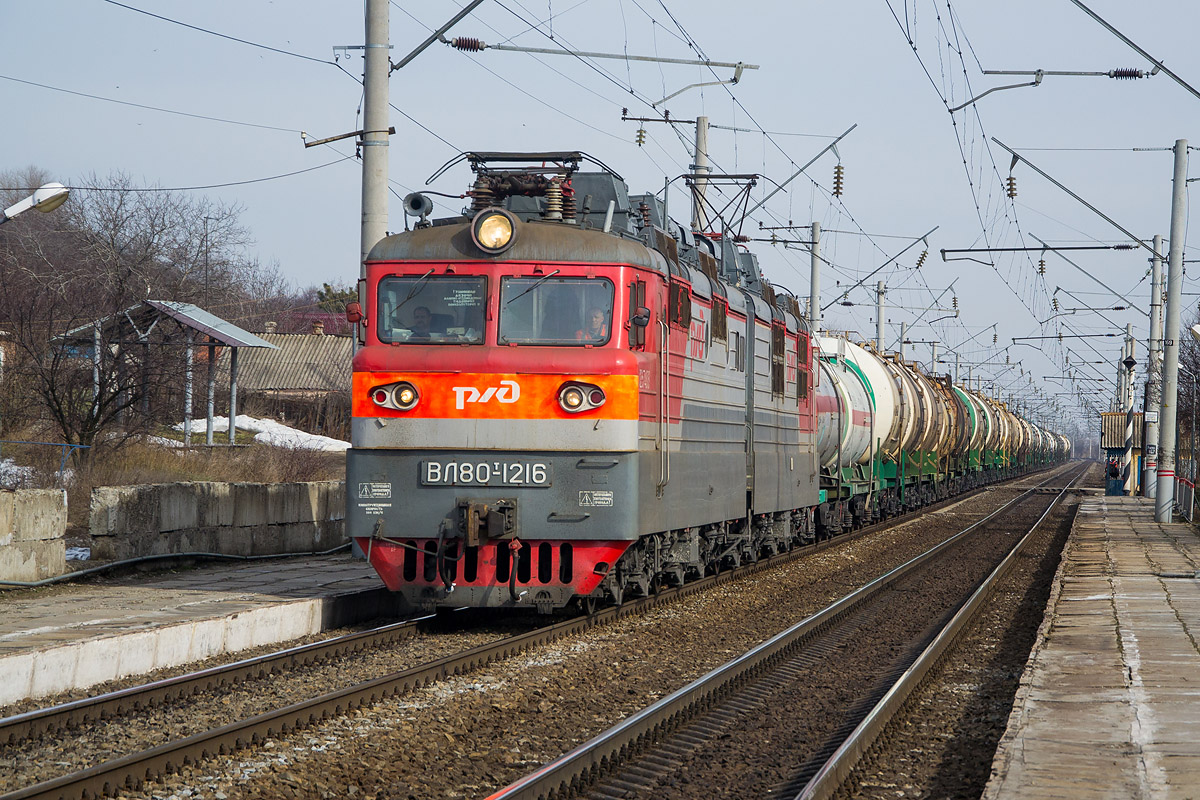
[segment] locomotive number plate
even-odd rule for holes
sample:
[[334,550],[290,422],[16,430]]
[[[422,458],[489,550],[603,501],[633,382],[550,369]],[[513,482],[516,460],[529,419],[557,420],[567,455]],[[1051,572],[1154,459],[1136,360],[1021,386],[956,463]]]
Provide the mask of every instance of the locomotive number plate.
[[550,464],[542,462],[516,461],[467,461],[445,462],[428,460],[420,462],[420,477],[422,486],[480,486],[545,488],[552,485]]

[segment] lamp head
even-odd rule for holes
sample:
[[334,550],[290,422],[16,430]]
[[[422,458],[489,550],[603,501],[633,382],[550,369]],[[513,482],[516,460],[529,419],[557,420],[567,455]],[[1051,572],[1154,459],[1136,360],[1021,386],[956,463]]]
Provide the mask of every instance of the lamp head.
[[49,212],[55,210],[68,199],[69,191],[62,183],[52,182],[43,185],[33,193],[33,207],[42,212]]

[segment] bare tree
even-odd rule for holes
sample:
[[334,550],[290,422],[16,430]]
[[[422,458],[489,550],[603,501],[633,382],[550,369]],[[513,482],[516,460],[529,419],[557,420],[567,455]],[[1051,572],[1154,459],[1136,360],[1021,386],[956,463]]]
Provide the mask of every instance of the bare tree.
[[[101,449],[118,444],[178,415],[185,333],[169,323],[141,331],[126,311],[147,298],[207,304],[218,315],[254,316],[255,306],[287,292],[277,269],[264,269],[243,255],[251,237],[239,220],[241,208],[175,192],[140,189],[124,174],[103,178],[89,176],[77,183],[70,203],[52,215],[24,215],[19,222],[0,227],[0,331],[4,332],[6,363],[0,382],[0,423],[44,425],[65,442]],[[0,173],[0,197],[16,195],[45,181],[45,175],[32,167],[19,173]]]

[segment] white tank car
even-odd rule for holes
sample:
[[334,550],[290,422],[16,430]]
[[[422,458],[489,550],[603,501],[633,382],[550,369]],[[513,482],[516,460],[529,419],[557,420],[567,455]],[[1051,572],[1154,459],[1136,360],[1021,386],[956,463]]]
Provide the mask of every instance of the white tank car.
[[839,343],[846,341],[820,336],[817,340],[820,351],[818,356],[819,370],[815,388],[817,419],[817,449],[819,461],[823,469],[833,468],[839,461],[839,441],[841,449],[840,462],[843,466],[869,463],[873,451],[872,440],[874,411],[870,396],[869,386],[845,349],[839,350]]
[[904,424],[907,420],[901,402],[901,396],[883,359],[879,358],[872,350],[842,338],[821,337],[820,341],[823,352],[837,354],[842,353],[850,366],[857,369],[859,380],[864,381],[873,410],[870,441],[874,443],[874,450],[881,452],[886,456],[894,455],[902,438]]

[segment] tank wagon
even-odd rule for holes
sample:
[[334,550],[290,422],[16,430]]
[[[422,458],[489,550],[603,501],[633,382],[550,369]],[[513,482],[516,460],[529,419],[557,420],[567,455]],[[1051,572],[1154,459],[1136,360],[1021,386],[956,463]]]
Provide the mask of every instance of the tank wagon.
[[548,611],[576,600],[590,608],[792,548],[999,479],[1063,460],[1070,454],[1065,437],[1037,428],[995,401],[844,336],[813,335],[796,299],[762,280],[755,255],[731,237],[697,232],[672,220],[664,203],[653,195],[631,195],[619,174],[578,152],[465,154],[442,170],[464,160],[474,172],[469,208],[460,215],[428,222],[429,203],[422,195],[405,198],[418,222],[413,230],[388,236],[371,250],[350,319],[360,323],[360,346],[353,361],[352,446],[347,455],[347,527],[387,586],[415,607],[506,606]]

